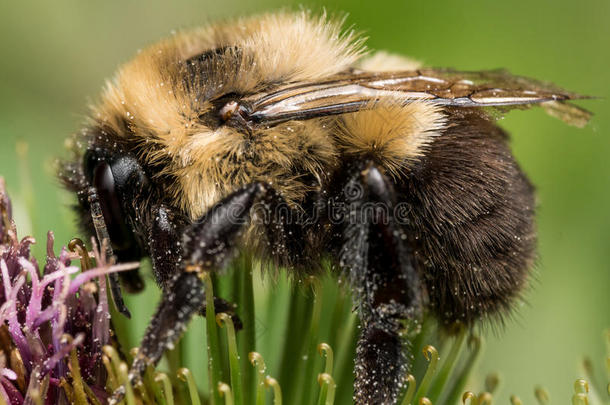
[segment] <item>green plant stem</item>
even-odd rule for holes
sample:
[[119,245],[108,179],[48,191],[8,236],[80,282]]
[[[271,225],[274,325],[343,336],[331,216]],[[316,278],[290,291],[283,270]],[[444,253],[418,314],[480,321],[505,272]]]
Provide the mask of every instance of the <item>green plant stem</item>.
[[280,386],[277,380],[271,377],[267,376],[265,379],[265,385],[272,388],[274,393],[273,398],[273,404],[276,405],[282,405],[283,400],[281,387]]
[[172,350],[168,350],[165,355],[169,369],[169,373],[168,375],[172,383],[172,385],[175,389],[176,399],[178,403],[185,403],[188,396],[187,388],[182,384],[179,383],[178,376],[178,372],[184,362],[184,346],[183,341],[181,338]]
[[260,353],[255,352],[251,352],[248,356],[249,361],[256,370],[256,405],[265,405],[265,379],[266,367],[264,359]]
[[436,372],[437,367],[439,359],[438,351],[433,346],[427,345],[423,350],[425,356],[429,362],[426,372],[416,392],[415,397],[415,403],[419,403],[419,400],[427,395],[428,389]]
[[218,336],[215,317],[214,300],[212,281],[208,273],[204,273],[203,277],[206,295],[206,327],[208,356],[209,378],[209,386],[212,393],[210,399],[212,405],[219,405],[223,403],[219,392],[216,388],[221,380],[220,362],[221,354],[218,342]]
[[78,360],[76,348],[73,348],[70,353],[70,371],[72,375],[72,384],[74,392],[74,398],[76,405],[88,405],[87,396],[84,387],[84,382],[81,375],[79,362]]
[[[222,276],[215,272],[210,274],[210,276],[215,297],[233,297],[235,286],[239,289],[239,285],[235,285],[235,279],[239,278],[237,272],[233,271],[231,272],[233,278]],[[223,355],[228,352],[228,345],[225,339],[220,339],[220,331],[217,332],[219,353],[222,355],[216,361],[220,371],[220,377],[223,381],[229,378],[230,372],[230,368],[228,360],[228,356]],[[234,302],[239,303],[239,298]]]
[[[256,376],[253,369],[249,366],[248,355],[251,352],[256,351],[256,341],[255,308],[253,284],[253,268],[252,255],[246,251],[242,256],[240,274],[241,278],[240,305],[238,312],[244,324],[243,330],[239,333],[237,342],[239,349],[239,354],[241,363],[244,397],[247,401],[251,398],[255,398],[256,386]],[[239,403],[236,396],[234,394],[236,403]]]
[[133,387],[128,377],[128,366],[124,363],[120,363],[116,373],[120,376],[121,383],[125,386],[125,400],[128,405],[136,405],[135,395],[133,389]]
[[[435,345],[438,343],[434,341],[434,321],[432,317],[424,316],[419,333],[416,333],[413,338],[413,342],[411,346],[411,352],[416,353],[423,349],[424,346],[429,345]],[[425,357],[419,355],[414,357],[414,362],[412,366],[413,373],[416,370],[426,370],[427,361]],[[419,380],[419,379],[423,378],[423,375],[416,375],[415,373],[414,377]]]
[[322,289],[319,280],[312,280],[312,287],[313,309],[312,311],[309,330],[307,335],[302,358],[305,359],[305,370],[301,383],[297,388],[297,397],[301,404],[305,405],[309,405],[311,402],[312,389],[306,389],[314,385],[315,380],[314,367],[321,362],[316,354],[318,341],[320,318],[322,310]]
[[[337,381],[345,382],[346,381],[353,381],[353,361],[355,353],[357,338],[359,334],[358,319],[354,312],[348,315],[347,321],[343,323],[344,327],[338,338],[338,343],[334,374],[337,376]],[[353,385],[349,383],[347,384],[339,384],[336,395],[338,404],[350,403],[352,399],[353,389]]]
[[331,375],[326,373],[322,373],[318,375],[318,382],[321,388],[320,393],[317,404],[320,405],[333,405],[334,403],[336,387],[336,384]]
[[188,389],[190,401],[190,405],[201,405],[198,391],[196,383],[192,374],[189,369],[184,368],[179,369],[177,374],[179,378],[186,382]]
[[454,368],[464,345],[463,346],[466,334],[465,328],[459,331],[452,345],[448,355],[443,364],[439,372],[433,382],[431,386],[427,397],[432,403],[436,403],[445,388],[446,383],[450,376],[451,372]]
[[221,396],[225,396],[225,400],[224,404],[227,405],[234,405],[234,401],[232,392],[231,387],[224,383],[219,383],[218,390],[220,392]]
[[278,375],[282,362],[281,358],[282,350],[277,349],[283,347],[285,343],[287,325],[285,324],[290,308],[291,290],[285,272],[281,272],[276,282],[268,282],[260,286],[270,290],[266,297],[263,319],[263,339],[258,338],[257,347],[257,351],[265,354],[265,361],[269,369]]
[[242,383],[239,356],[237,346],[237,344],[234,327],[231,317],[224,313],[217,314],[217,322],[220,326],[224,323],[226,330],[227,341],[229,350],[228,350],[230,369],[231,386],[234,402],[237,405],[241,405],[245,402],[243,400]]
[[293,404],[298,400],[295,396],[295,392],[303,374],[303,367],[301,367],[303,360],[302,355],[304,346],[306,342],[305,338],[311,317],[311,313],[313,304],[312,300],[304,295],[302,290],[297,286],[293,286],[291,293],[288,317],[285,321],[285,341],[282,353],[279,380],[283,384],[282,390],[283,398],[289,403]]
[[151,390],[157,404],[160,405],[167,405],[165,398],[161,389],[155,380],[152,367],[148,367],[144,374],[143,378],[145,383],[145,389],[149,389]]
[[402,400],[401,405],[411,405],[416,391],[416,380],[414,376],[410,374],[409,374],[406,379],[407,383],[406,391],[404,395]]
[[174,405],[174,401],[173,392],[170,379],[166,374],[162,373],[158,373],[155,377],[155,381],[163,386],[163,390],[165,398],[165,402],[168,405]]
[[[334,354],[332,349],[327,343],[322,343],[317,346],[318,351],[322,357],[325,357],[325,362],[324,373],[332,377],[334,362]],[[318,405],[325,404],[328,393],[328,384],[322,384],[320,390]]]
[[469,342],[470,350],[469,356],[467,357],[463,367],[456,379],[451,386],[446,388],[444,392],[449,392],[446,397],[445,403],[456,403],[460,400],[462,393],[463,393],[469,378],[482,353],[482,341],[480,337],[472,336]]

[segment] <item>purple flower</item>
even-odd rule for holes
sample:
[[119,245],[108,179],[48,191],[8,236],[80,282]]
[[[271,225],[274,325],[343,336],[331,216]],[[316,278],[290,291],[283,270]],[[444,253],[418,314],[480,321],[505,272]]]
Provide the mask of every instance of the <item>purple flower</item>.
[[[31,257],[30,247],[35,241],[30,236],[19,240],[12,218],[10,201],[0,177],[0,394],[8,404],[15,405],[33,402],[38,396],[46,404],[67,404],[73,402],[72,397],[84,392],[91,401],[93,397],[102,403],[106,398],[106,371],[102,361],[102,347],[110,342],[110,329],[105,277],[107,273],[131,269],[135,265],[110,265],[94,248],[97,267],[81,273],[79,267],[71,265],[71,260],[78,258],[88,267],[89,258],[70,252],[64,247],[57,257],[53,247],[54,241],[52,232],[48,233],[46,263],[41,274],[36,258]],[[88,252],[81,247],[79,253],[89,256]],[[69,359],[71,354],[76,354],[76,362]],[[75,375],[80,375],[80,381],[75,381]]]

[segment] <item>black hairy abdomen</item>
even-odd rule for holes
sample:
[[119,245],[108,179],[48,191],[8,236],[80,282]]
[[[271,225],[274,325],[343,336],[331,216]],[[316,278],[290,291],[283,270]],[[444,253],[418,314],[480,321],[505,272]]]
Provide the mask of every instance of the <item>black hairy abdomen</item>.
[[417,267],[426,288],[430,309],[445,325],[459,322],[470,324],[478,319],[490,316],[500,319],[508,313],[514,300],[522,290],[534,261],[536,241],[534,218],[535,205],[533,188],[519,167],[509,149],[506,134],[486,119],[473,114],[461,117],[432,143],[425,157],[400,187],[400,199],[407,203],[404,225],[412,243]]

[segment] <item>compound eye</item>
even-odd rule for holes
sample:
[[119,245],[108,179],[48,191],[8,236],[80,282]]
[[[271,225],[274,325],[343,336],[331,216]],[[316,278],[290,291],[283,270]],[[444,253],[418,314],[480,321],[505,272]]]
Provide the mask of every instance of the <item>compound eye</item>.
[[96,189],[98,194],[103,214],[113,248],[117,250],[123,250],[129,248],[133,238],[123,218],[123,212],[119,198],[117,193],[115,180],[110,165],[103,161],[96,165],[93,171],[93,185]]

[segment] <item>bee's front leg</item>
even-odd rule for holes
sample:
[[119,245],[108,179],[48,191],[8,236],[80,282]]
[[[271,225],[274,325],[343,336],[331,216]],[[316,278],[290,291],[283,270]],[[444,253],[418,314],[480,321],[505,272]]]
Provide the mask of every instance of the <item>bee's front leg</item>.
[[342,189],[343,195],[337,202],[342,205],[343,218],[339,221],[342,237],[342,249],[340,253],[340,263],[352,286],[355,303],[358,307],[361,323],[361,335],[358,342],[355,364],[354,402],[359,405],[372,404],[390,405],[396,402],[409,365],[403,350],[406,341],[403,336],[404,322],[418,316],[421,309],[421,295],[419,291],[419,279],[412,263],[412,257],[394,211],[395,201],[393,187],[387,178],[370,162],[357,162],[350,167]]
[[[162,260],[165,254],[174,262],[179,271],[172,271],[173,276],[165,281],[162,299],[146,331],[129,373],[130,382],[134,384],[138,382],[147,366],[156,364],[166,350],[170,349],[181,336],[192,316],[202,309],[205,301],[205,295],[202,278],[203,272],[221,270],[235,254],[239,237],[249,221],[251,208],[265,190],[260,184],[251,184],[230,195],[211,208],[201,220],[187,226],[182,237],[181,247],[182,257],[179,261],[172,253],[176,242],[167,237],[172,229],[178,229],[170,225],[169,217],[162,217],[167,211],[161,210],[162,220],[157,230],[166,228],[151,245],[163,251],[151,253],[155,264],[165,266],[164,270],[171,271],[166,260]],[[108,402],[114,404],[120,401],[125,393],[124,387],[119,387]],[[169,220],[164,226],[165,219]]]
[[[186,225],[186,220],[168,207],[162,204],[153,207],[148,232],[148,248],[152,262],[152,266],[154,277],[162,291],[171,292],[175,276],[183,270],[182,264],[184,257],[182,245],[183,234],[191,234],[196,231],[192,225]],[[232,316],[236,329],[240,330],[242,326],[241,320],[236,316],[234,304],[218,297],[214,297],[214,306],[218,312],[224,312]],[[201,315],[205,316],[205,300],[200,309]],[[190,227],[190,231],[184,231]]]

